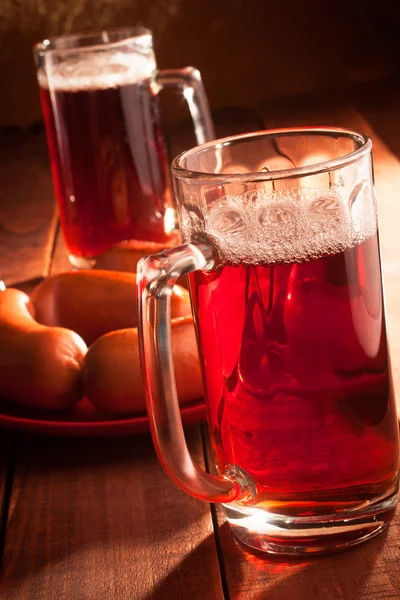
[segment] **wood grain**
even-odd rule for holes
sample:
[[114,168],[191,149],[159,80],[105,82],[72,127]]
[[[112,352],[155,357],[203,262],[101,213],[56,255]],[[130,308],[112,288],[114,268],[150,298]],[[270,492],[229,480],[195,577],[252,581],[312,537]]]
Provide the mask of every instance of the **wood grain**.
[[13,455],[15,436],[13,433],[7,430],[1,429],[0,432],[0,563],[3,550],[9,506],[9,497],[12,484],[13,474]]
[[[21,438],[16,459],[15,474],[3,561],[3,573],[0,595],[1,600],[117,600],[174,600],[178,598],[223,600],[222,590],[209,506],[190,497],[176,488],[164,472],[154,452],[149,436],[102,440],[53,440],[26,437]],[[200,465],[203,460],[201,440],[198,425],[188,431],[188,441],[193,456]]]
[[44,135],[41,130],[30,129],[26,132],[15,129],[1,131],[0,140],[0,274],[8,286],[20,281],[46,276],[49,266],[56,224],[54,195]]
[[398,567],[400,559],[399,541],[400,537],[400,522],[398,517],[382,535],[363,545],[347,551],[329,556],[307,559],[284,560],[251,553],[243,546],[234,541],[221,509],[217,508],[220,542],[223,553],[223,566],[231,600],[297,600],[302,599],[325,600],[397,600],[400,596],[400,572]]

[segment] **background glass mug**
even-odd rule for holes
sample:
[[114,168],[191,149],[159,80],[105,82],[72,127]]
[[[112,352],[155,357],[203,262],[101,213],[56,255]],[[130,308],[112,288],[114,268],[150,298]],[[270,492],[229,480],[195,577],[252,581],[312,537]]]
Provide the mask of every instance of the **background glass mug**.
[[188,102],[198,144],[214,139],[214,133],[207,100],[199,72],[191,67],[157,72],[151,32],[143,28],[122,28],[50,39],[36,45],[34,51],[53,175],[61,223],[72,264],[77,267],[88,267],[94,258],[115,244],[125,240],[133,240],[140,243],[149,241],[167,245],[177,241],[176,217],[169,179],[169,165],[161,128],[158,93],[164,86],[181,88]]
[[[371,157],[372,141],[365,135],[339,129],[308,128],[238,136],[215,141],[179,155],[172,167],[184,245],[139,261],[139,318],[141,354],[152,433],[160,459],[170,476],[186,491],[201,499],[223,503],[225,512],[236,536],[251,547],[279,554],[295,554],[330,551],[366,540],[383,530],[394,514],[398,488],[398,428],[387,347]],[[170,342],[170,292],[177,277],[190,272],[191,295],[204,380],[209,429],[217,475],[206,474],[192,462],[185,443],[176,392]]]

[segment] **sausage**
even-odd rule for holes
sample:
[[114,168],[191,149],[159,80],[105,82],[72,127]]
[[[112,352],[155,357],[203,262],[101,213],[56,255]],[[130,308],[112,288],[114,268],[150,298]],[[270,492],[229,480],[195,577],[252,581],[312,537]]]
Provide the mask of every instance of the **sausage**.
[[[88,345],[101,336],[114,330],[137,327],[136,274],[106,271],[83,270],[78,272],[67,272],[47,278],[37,286],[31,295],[31,300],[35,306],[36,318],[40,323],[50,326],[59,326],[71,329],[79,334]],[[188,292],[178,286],[174,286],[172,294],[171,315],[175,317],[191,314],[190,301]]]
[[[89,349],[84,361],[83,370],[83,378],[84,392],[88,399],[97,407],[112,413],[141,413],[145,411],[145,401],[144,390],[139,358],[138,337],[138,332],[136,328],[113,332],[99,338]],[[203,396],[203,388],[198,356],[195,332],[192,317],[184,317],[171,320],[172,332],[172,348],[179,400],[182,405]]]
[[81,367],[87,348],[83,340],[75,332],[57,327],[47,327],[34,321],[34,308],[26,294],[18,290],[10,288],[0,292],[0,396],[7,400],[14,401],[29,408],[46,409],[65,409],[75,405],[82,396]]

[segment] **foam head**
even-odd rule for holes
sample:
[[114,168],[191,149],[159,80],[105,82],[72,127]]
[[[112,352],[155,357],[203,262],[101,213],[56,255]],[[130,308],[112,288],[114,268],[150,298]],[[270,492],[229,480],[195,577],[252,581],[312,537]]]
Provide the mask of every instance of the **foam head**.
[[144,56],[138,53],[114,52],[93,53],[88,52],[81,56],[64,60],[58,63],[49,58],[45,69],[38,70],[38,79],[40,87],[53,89],[55,91],[81,91],[114,88],[130,84],[134,84],[149,78],[156,67],[155,59],[153,54]]
[[267,264],[300,262],[316,259],[328,254],[334,254],[361,243],[368,237],[375,234],[377,226],[375,200],[369,187],[363,186],[362,198],[369,197],[369,205],[360,212],[357,201],[350,205],[348,197],[341,188],[313,189],[299,188],[268,192],[263,191],[249,192],[235,196],[226,195],[204,208],[203,220],[195,219],[184,206],[181,210],[181,224],[182,234],[185,241],[194,241],[199,234],[208,237],[218,249],[221,258],[224,263],[237,264]]

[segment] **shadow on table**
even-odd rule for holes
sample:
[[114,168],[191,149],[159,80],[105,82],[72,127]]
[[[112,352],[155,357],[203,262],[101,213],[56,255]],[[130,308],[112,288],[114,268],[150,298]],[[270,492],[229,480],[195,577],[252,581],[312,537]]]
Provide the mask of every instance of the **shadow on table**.
[[[225,523],[219,529],[222,551],[222,575],[230,598],[252,600],[298,600],[305,597],[314,600],[356,600],[380,597],[379,592],[385,591],[391,596],[390,585],[383,576],[378,564],[384,547],[387,541],[387,531],[374,540],[359,547],[325,557],[314,557],[310,559],[294,559],[284,560],[248,551],[245,547],[235,542],[229,530],[229,526]],[[178,589],[185,592],[190,600],[218,600],[223,598],[222,592],[212,592],[219,587],[208,589],[208,596],[203,587],[199,588],[193,585],[193,574],[204,573],[207,566],[207,558],[210,551],[209,543],[214,541],[208,538],[199,545],[147,594],[139,600],[163,600],[175,597],[171,592]]]
[[215,551],[215,543],[214,536],[211,534],[197,546],[182,560],[161,580],[155,584],[153,590],[143,596],[135,596],[135,600],[174,600],[180,598],[190,600],[224,600],[224,597],[218,561]]
[[[329,557],[284,561],[249,552],[234,541],[221,511],[217,509],[218,519],[221,524],[216,533],[220,556],[218,561],[208,505],[197,501],[178,490],[162,469],[154,452],[151,440],[146,436],[109,440],[69,440],[36,438],[25,436],[17,447],[14,478],[2,565],[0,600],[17,600],[38,598],[72,600],[126,600],[169,600],[173,598],[187,598],[191,600],[223,600],[222,585],[226,584],[231,599],[262,600],[297,600],[302,597],[317,600],[356,600],[381,597],[398,598],[399,527],[395,521],[388,532],[361,546]],[[189,432],[189,444],[198,463],[202,450],[198,427]]]
[[[219,573],[211,527],[209,507],[181,492],[165,474],[156,456],[149,436],[128,437],[122,439],[84,440],[47,439],[24,436],[17,446],[14,477],[2,564],[1,600],[33,598],[73,600],[95,599],[110,600],[145,597],[163,578],[175,585],[176,597],[180,597],[182,576],[190,591],[190,580],[200,588],[203,579],[210,586]],[[202,449],[198,428],[192,428],[188,433],[189,446],[197,458]],[[184,574],[178,566],[189,553],[189,574]]]
[[[386,597],[396,597],[396,583],[390,581],[390,570],[388,566],[387,556],[382,556],[390,534],[390,529],[384,532],[376,538],[364,544],[345,551],[326,556],[294,559],[282,559],[264,555],[260,552],[251,552],[244,546],[236,542],[230,533],[228,524],[224,523],[219,530],[228,590],[231,598],[245,598],[249,600],[297,600],[301,598],[308,598],[314,600],[357,600],[380,597],[383,591]],[[393,567],[395,574],[395,563]]]

